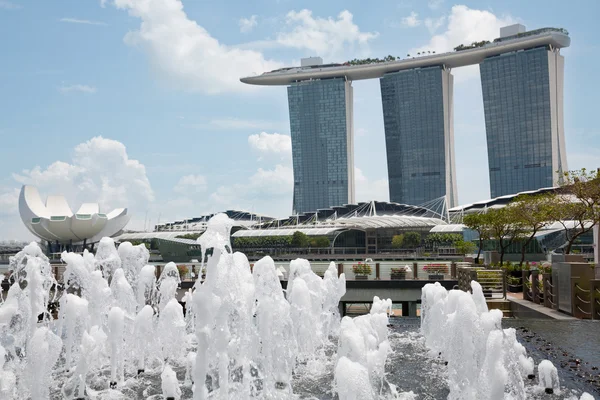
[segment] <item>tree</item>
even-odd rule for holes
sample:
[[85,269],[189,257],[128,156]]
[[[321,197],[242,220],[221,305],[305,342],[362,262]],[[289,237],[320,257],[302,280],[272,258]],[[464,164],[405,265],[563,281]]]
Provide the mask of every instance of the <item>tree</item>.
[[299,231],[295,231],[292,237],[291,246],[295,248],[305,248],[309,246],[309,240],[307,235]]
[[552,205],[555,204],[556,196],[552,194],[539,194],[537,195],[522,195],[513,200],[508,207],[512,217],[516,223],[520,224],[527,233],[522,243],[521,252],[521,257],[519,266],[522,267],[525,257],[526,247],[534,240],[535,236],[539,231],[553,222],[552,213]]
[[[592,230],[595,225],[600,223],[600,169],[592,172],[584,168],[580,170],[565,172],[563,176],[563,184],[556,201],[554,204],[554,210],[557,221],[563,225],[567,239],[567,245],[565,249],[565,254],[569,254],[576,239],[580,236]],[[567,225],[569,220],[572,221],[572,226]]]
[[500,265],[503,265],[504,256],[507,249],[513,242],[521,237],[523,231],[521,223],[515,219],[509,206],[497,209],[489,209],[485,214],[484,220],[488,225],[492,239],[496,239],[498,241],[500,252]]
[[398,249],[402,248],[403,243],[404,239],[404,235],[402,234],[397,234],[399,235],[394,235],[392,238],[392,246],[394,249]]
[[404,235],[403,241],[404,247],[409,248],[414,248],[418,247],[421,243],[421,237],[420,233],[416,232],[406,232]]
[[316,236],[310,240],[310,246],[313,247],[318,248],[329,247],[330,245],[330,240],[325,236]]
[[475,261],[476,264],[478,264],[481,253],[483,246],[483,242],[490,239],[490,228],[485,214],[469,214],[464,216],[463,220],[463,224],[469,229],[477,232],[479,238],[478,251]]
[[458,253],[463,255],[472,253],[476,247],[475,244],[469,241],[465,241],[461,239],[454,241],[454,246]]

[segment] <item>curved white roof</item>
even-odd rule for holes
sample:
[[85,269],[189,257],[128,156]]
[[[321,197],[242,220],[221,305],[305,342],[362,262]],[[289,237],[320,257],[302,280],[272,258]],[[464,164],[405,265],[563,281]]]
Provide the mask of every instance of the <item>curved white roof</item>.
[[331,222],[331,224],[345,226],[349,228],[364,229],[391,228],[431,227],[439,225],[446,225],[446,222],[437,218],[421,217],[406,215],[383,215],[381,216],[365,216],[345,218],[339,218]]
[[300,67],[274,71],[251,77],[244,77],[239,80],[244,83],[259,85],[287,85],[293,82],[314,79],[323,79],[339,77],[345,77],[349,80],[357,80],[378,78],[387,73],[410,69],[444,65],[449,68],[453,68],[482,63],[485,58],[499,55],[505,53],[547,45],[557,48],[567,47],[571,44],[569,36],[557,30],[549,29],[533,35],[491,43],[477,48],[430,55],[409,59],[361,65],[348,65],[332,67],[323,66],[323,67],[304,68]]
[[114,210],[107,214],[101,214],[97,203],[84,203],[74,215],[64,196],[48,196],[45,205],[42,201],[37,188],[25,184],[21,190],[19,201],[19,210],[21,218],[26,227],[36,236],[47,241],[65,243],[79,243],[85,240],[91,243],[99,241],[102,237],[114,235],[122,230],[131,218],[127,213],[127,209],[122,208]]
[[313,228],[299,227],[297,228],[274,229],[240,230],[234,233],[231,237],[244,237],[277,236],[291,236],[298,231],[307,235],[308,236],[323,236],[346,229],[343,227],[329,227]]

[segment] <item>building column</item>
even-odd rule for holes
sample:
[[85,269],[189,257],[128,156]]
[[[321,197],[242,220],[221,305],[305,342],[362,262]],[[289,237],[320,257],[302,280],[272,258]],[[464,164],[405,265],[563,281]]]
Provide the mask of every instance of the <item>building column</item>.
[[390,197],[390,201],[406,204],[419,205],[444,197],[449,208],[457,205],[457,195],[454,153],[453,114],[453,77],[449,69],[443,66],[424,67],[385,74],[380,80],[386,144]]
[[288,86],[288,97],[294,180],[293,213],[313,212],[321,209],[355,202],[354,175],[354,135],[353,112],[353,93],[352,82],[341,77],[332,79],[305,81],[294,83]]
[[413,317],[417,317],[417,302],[410,302],[409,305],[409,312],[408,316]]

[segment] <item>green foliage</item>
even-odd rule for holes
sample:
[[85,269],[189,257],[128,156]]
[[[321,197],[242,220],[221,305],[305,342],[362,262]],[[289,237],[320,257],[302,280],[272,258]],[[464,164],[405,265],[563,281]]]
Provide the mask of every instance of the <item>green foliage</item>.
[[520,265],[524,263],[526,248],[534,239],[536,234],[542,229],[552,223],[553,219],[552,212],[554,205],[556,196],[552,194],[540,194],[538,195],[525,195],[519,196],[509,204],[507,208],[509,212],[509,218],[512,219],[513,223],[520,226],[524,232],[523,235],[523,243],[521,243],[521,256]]
[[392,246],[395,250],[396,249],[402,248],[404,239],[404,235],[402,234],[397,234],[399,235],[394,235],[392,238]]
[[[563,182],[562,189],[557,198],[553,212],[556,213],[556,220],[563,225],[567,238],[567,245],[565,249],[566,254],[570,253],[571,249],[577,238],[589,231],[596,225],[600,223],[600,169],[593,171],[589,171],[584,168],[580,170],[565,172],[562,178]],[[571,220],[575,222],[574,229],[568,229],[564,221]],[[575,196],[575,202],[571,199]]]
[[469,241],[465,241],[461,239],[458,240],[454,242],[454,246],[459,254],[470,254],[474,251],[476,247],[475,244]]
[[418,247],[421,243],[421,237],[420,233],[416,232],[405,232],[403,240],[403,244],[405,248],[414,248]]
[[179,271],[180,278],[182,278],[188,273],[189,269],[184,265],[177,265],[178,273]]
[[487,219],[486,220],[485,214],[469,214],[463,217],[463,223],[467,228],[477,232],[479,237],[478,251],[477,255],[475,259],[475,263],[479,263],[480,256],[483,246],[483,242],[490,239],[490,235],[491,235]]
[[298,231],[296,231],[293,236],[268,236],[246,237],[235,237],[234,236],[232,246],[237,249],[258,248],[307,248],[309,247],[320,248],[330,247],[330,240],[325,236],[320,236],[310,237]]
[[293,235],[291,241],[291,246],[295,248],[305,248],[309,246],[309,240],[307,235],[299,231],[295,231]]
[[472,49],[485,46],[485,45],[490,43],[490,41],[483,40],[485,41],[474,42],[470,45],[464,45],[462,44],[454,48],[455,51],[460,51],[465,50]]
[[399,57],[395,57],[391,55],[389,55],[381,59],[377,58],[355,59],[346,62],[346,64],[351,65],[362,65],[387,62],[398,60],[401,58]]
[[426,247],[430,248],[435,249],[441,246],[452,246],[456,242],[463,239],[462,234],[450,233],[433,233],[426,236],[424,240]]
[[176,238],[180,238],[185,239],[195,240],[203,234],[201,233],[187,233],[189,234],[184,234],[176,236]]
[[329,247],[330,245],[330,240],[325,236],[315,236],[310,239],[310,246],[313,247],[318,248],[322,248]]
[[365,263],[360,262],[358,263],[353,265],[352,270],[353,268],[353,273],[356,275],[370,275],[372,270],[370,265]]
[[260,237],[233,237],[233,247],[237,249],[252,248],[275,248],[290,247],[292,240],[292,236],[264,236]]

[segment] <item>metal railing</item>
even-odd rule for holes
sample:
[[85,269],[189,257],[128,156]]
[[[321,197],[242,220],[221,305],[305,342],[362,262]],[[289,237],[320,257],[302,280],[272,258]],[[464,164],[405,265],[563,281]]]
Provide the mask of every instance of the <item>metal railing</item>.
[[486,269],[482,267],[466,267],[460,266],[457,270],[458,288],[464,291],[471,291],[471,281],[477,281],[481,286],[484,292],[484,295],[489,298],[499,298],[506,299],[507,284],[507,280],[505,271],[500,269]]
[[573,316],[583,319],[600,319],[600,280],[590,280],[589,283],[583,283],[573,278],[572,281],[572,300]]

